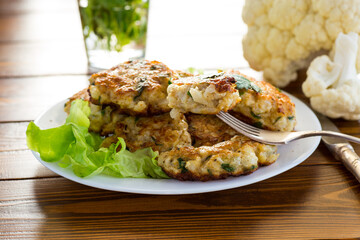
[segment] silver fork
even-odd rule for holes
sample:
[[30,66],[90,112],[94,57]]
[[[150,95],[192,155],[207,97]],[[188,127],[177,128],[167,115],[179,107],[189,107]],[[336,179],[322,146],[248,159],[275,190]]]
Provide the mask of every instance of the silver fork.
[[355,137],[348,135],[336,132],[330,131],[306,131],[288,132],[284,132],[270,131],[257,128],[245,123],[234,117],[228,113],[222,111],[215,115],[224,122],[235,130],[252,139],[259,142],[276,145],[286,144],[295,140],[308,137],[317,136],[326,136],[339,137],[360,144],[360,138]]

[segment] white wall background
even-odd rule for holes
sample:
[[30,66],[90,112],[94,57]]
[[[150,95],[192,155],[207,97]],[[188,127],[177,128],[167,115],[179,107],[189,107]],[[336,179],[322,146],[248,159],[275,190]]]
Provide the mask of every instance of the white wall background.
[[244,68],[249,66],[243,57],[242,46],[242,39],[248,29],[243,22],[241,16],[244,0],[150,0],[150,6],[147,42],[146,58],[150,60],[157,60],[166,63],[170,68],[181,69],[185,69],[191,67],[202,69],[233,68]]

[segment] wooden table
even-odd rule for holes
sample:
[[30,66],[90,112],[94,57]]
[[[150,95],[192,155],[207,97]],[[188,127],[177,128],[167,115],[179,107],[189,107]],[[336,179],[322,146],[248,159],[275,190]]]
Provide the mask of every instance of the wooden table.
[[[78,184],[57,175],[45,168],[35,159],[27,148],[25,138],[25,130],[29,122],[54,103],[69,96],[86,85],[88,76],[85,56],[76,4],[74,0],[0,0],[0,238],[9,239],[166,239],[188,238],[195,239],[284,239],[304,238],[319,239],[360,237],[360,185],[341,163],[337,162],[322,143],[310,158],[295,168],[270,179],[244,187],[216,192],[200,194],[167,196],[145,195],[106,191]],[[355,121],[334,120],[342,132],[360,137],[360,123]],[[300,72],[299,80],[284,89],[307,102],[300,89],[301,82],[305,77],[305,72]],[[355,144],[355,150],[360,154],[360,146]]]

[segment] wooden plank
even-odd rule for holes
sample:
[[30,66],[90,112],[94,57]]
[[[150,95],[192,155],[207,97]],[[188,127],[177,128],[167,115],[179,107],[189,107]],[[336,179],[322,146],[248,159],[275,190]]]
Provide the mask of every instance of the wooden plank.
[[[50,12],[36,12],[18,15],[8,14],[0,15],[0,42],[9,42],[13,41],[17,42],[24,41],[57,41],[59,45],[63,40],[83,41],[83,37],[81,29],[80,17],[77,11],[54,12],[48,11]],[[17,32],[13,30],[17,28]]]
[[71,11],[77,7],[77,0],[34,0],[28,1],[30,0],[0,0],[0,15],[13,14],[24,14],[31,13],[52,12],[60,12]]
[[34,42],[4,43],[0,44],[0,76],[5,77],[14,76],[12,77],[30,76],[47,75],[82,74],[87,74],[87,60],[83,41],[79,40],[77,41],[56,41]]
[[51,1],[41,0],[28,1],[22,0],[5,0],[0,2],[0,76],[29,76],[63,74],[87,74],[87,62],[81,27],[79,12],[76,0],[55,0]]
[[8,121],[25,121],[34,120],[38,115],[49,107],[58,102],[71,96],[75,93],[88,86],[88,76],[84,75],[78,76],[67,76],[45,77],[23,78],[18,78],[0,79],[0,122]]
[[25,132],[28,125],[28,122],[23,122],[19,123],[4,123],[0,124],[0,152],[10,151],[23,150],[27,149]]
[[319,238],[323,239],[356,237],[360,235],[358,225],[360,221],[360,185],[354,178],[350,178],[342,166],[306,166],[296,168],[271,179],[245,187],[213,193],[171,196],[139,195],[106,191],[88,187],[60,178],[0,182],[0,231],[6,239],[18,238],[73,239],[77,238],[96,239],[176,239],[180,238],[223,239],[272,239]]
[[0,152],[0,163],[1,167],[0,174],[0,180],[11,179],[19,179],[36,178],[53,177],[58,175],[54,173],[42,165],[33,155],[30,150],[19,150],[21,151],[16,151]]

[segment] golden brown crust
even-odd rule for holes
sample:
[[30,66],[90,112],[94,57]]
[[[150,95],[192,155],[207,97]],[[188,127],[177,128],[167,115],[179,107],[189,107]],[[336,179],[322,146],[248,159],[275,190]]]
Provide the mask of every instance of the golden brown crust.
[[273,163],[278,157],[276,146],[271,146],[255,142],[243,136],[235,136],[229,140],[210,146],[203,146],[196,148],[192,146],[180,148],[175,148],[171,151],[160,153],[158,163],[167,175],[178,180],[198,180],[202,181],[222,179],[232,176],[237,176],[250,173],[256,170],[261,165],[268,165]]
[[135,116],[138,115],[146,116],[151,115],[158,114],[170,111],[167,100],[167,87],[172,80],[179,78],[179,73],[171,70],[164,64],[157,61],[135,60],[133,61],[128,61],[124,63],[105,71],[92,75],[90,79],[90,89],[91,101],[96,104],[116,105],[120,112]]
[[169,106],[172,110],[171,114],[175,119],[177,113],[187,113],[189,112],[199,114],[216,114],[221,111],[227,111],[231,109],[241,100],[236,89],[235,78],[227,74],[219,73],[219,74],[196,76],[176,79],[167,89]]
[[217,143],[229,140],[234,136],[239,134],[229,126],[222,121],[217,117],[213,115],[188,114],[187,113],[186,117],[189,126],[188,130],[192,138],[192,144],[194,147],[207,146],[211,146]]
[[258,169],[258,167],[252,170],[248,170],[243,172],[235,173],[237,174],[231,173],[222,173],[216,176],[208,174],[204,175],[197,174],[193,174],[192,172],[179,173],[175,173],[170,171],[167,171],[163,169],[166,174],[171,178],[173,178],[182,181],[201,181],[203,182],[213,180],[218,180],[225,179],[229,177],[237,177],[242,175],[246,175],[250,174]]
[[253,83],[261,89],[261,91],[257,92],[251,89],[244,91],[240,91],[242,101],[238,103],[232,110],[232,114],[236,115],[240,119],[249,123],[265,129],[279,131],[292,131],[296,124],[296,120],[295,105],[288,96],[281,92],[282,91],[269,83],[264,81],[258,81],[241,73],[238,71],[233,70],[228,73],[240,75],[244,77]]
[[81,99],[85,101],[89,102],[90,112],[89,118],[90,122],[89,131],[93,132],[100,133],[100,135],[106,135],[109,133],[104,133],[103,128],[111,122],[112,113],[114,109],[110,106],[101,105],[97,105],[90,102],[90,96],[88,91],[88,87],[71,96],[69,99],[65,104],[64,109],[65,112],[69,114],[71,105],[72,102],[77,99]]
[[65,104],[64,109],[65,112],[69,114],[71,105],[71,101],[72,102],[77,99],[81,99],[85,101],[90,101],[90,96],[88,92],[88,88],[86,88],[76,93],[71,97],[69,99]]
[[107,147],[112,143],[117,142],[117,137],[122,137],[125,141],[129,150],[133,152],[139,149],[150,147],[155,151],[161,152],[170,150],[174,147],[191,146],[191,139],[190,135],[187,131],[187,125],[183,117],[182,122],[177,122],[170,117],[169,113],[164,114],[148,117],[140,117],[126,116],[118,117],[117,120],[112,127],[114,130],[114,135],[107,139],[103,146]]
[[216,91],[220,93],[229,92],[236,92],[235,85],[235,79],[233,76],[223,73],[219,73],[217,74],[206,75],[200,76],[195,76],[185,77],[174,80],[174,84],[181,86],[182,85],[194,85],[194,84],[198,85],[202,83],[210,84],[215,86]]

